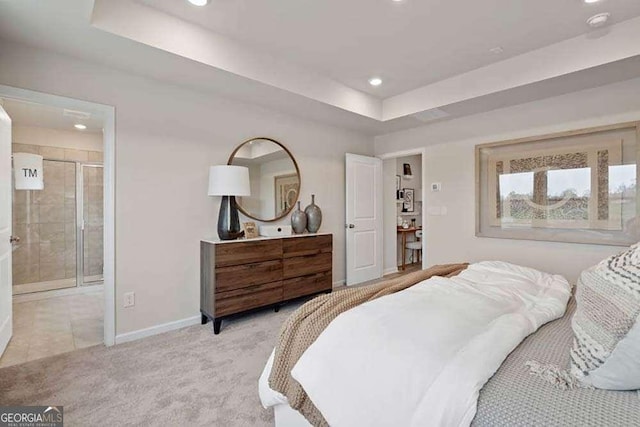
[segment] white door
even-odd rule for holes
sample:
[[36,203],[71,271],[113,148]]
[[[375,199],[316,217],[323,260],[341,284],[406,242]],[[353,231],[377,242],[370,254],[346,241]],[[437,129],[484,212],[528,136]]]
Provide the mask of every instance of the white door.
[[12,334],[12,288],[11,259],[11,186],[11,119],[0,105],[0,356],[4,352]]
[[383,237],[383,210],[382,161],[376,158],[350,154],[346,154],[346,245],[347,263],[346,280],[347,286],[382,277],[383,269],[383,253],[382,249]]

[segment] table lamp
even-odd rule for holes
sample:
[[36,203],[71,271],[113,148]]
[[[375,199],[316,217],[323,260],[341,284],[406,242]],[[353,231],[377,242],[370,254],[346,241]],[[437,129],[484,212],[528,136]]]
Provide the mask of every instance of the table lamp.
[[244,236],[244,231],[241,231],[237,206],[235,196],[250,196],[250,190],[249,171],[247,167],[230,165],[210,166],[208,196],[222,196],[217,225],[218,235],[221,240],[234,240]]

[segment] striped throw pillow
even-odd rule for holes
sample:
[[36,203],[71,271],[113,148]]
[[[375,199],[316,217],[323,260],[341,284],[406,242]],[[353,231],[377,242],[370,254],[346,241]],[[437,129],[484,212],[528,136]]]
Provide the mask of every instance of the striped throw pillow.
[[579,279],[576,292],[577,310],[571,322],[575,336],[571,356],[571,373],[585,385],[609,390],[640,390],[640,242],[622,253],[606,259],[594,267],[583,272]]

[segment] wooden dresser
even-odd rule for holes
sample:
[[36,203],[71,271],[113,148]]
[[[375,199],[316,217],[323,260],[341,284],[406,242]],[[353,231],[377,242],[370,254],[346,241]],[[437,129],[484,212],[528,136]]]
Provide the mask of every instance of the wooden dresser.
[[306,234],[282,237],[229,241],[201,240],[201,283],[200,306],[203,325],[210,319],[213,320],[214,333],[219,334],[222,319],[226,316],[265,306],[274,306],[278,311],[279,303],[303,296],[332,291],[332,234]]

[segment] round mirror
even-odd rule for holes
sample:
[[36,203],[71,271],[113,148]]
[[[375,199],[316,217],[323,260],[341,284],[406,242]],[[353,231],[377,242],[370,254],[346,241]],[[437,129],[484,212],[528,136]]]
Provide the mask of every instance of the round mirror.
[[281,143],[269,138],[254,138],[243,143],[231,154],[228,165],[246,166],[249,170],[250,184],[250,196],[236,197],[236,202],[239,209],[246,216],[260,221],[269,222],[283,218],[293,209],[298,199],[300,186],[300,173],[296,161],[288,150]]

